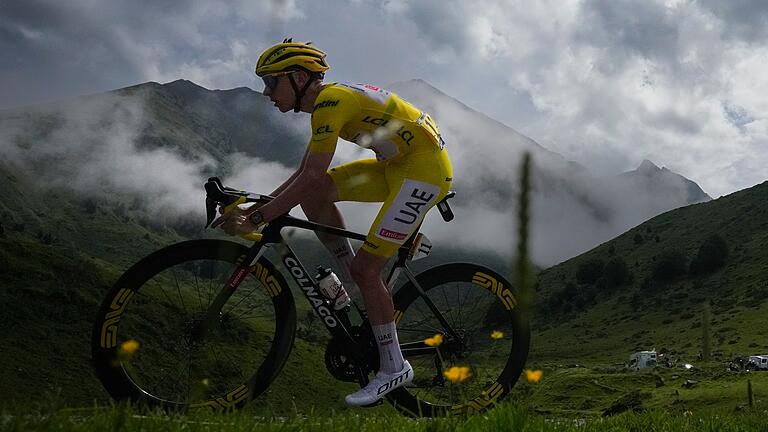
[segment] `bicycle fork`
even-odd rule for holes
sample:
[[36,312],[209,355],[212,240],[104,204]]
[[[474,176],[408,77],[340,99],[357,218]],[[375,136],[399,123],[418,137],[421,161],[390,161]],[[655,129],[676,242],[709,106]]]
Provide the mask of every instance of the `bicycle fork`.
[[263,254],[268,246],[262,242],[252,247],[248,253],[240,258],[240,263],[228,279],[206,310],[205,318],[201,326],[196,333],[196,337],[200,339],[204,338],[209,330],[221,319],[223,307],[240,285],[254,269],[254,265]]

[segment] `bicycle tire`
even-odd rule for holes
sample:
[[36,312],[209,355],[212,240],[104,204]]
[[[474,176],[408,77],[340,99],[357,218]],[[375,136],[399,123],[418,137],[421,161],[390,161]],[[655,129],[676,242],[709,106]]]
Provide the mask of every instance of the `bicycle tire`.
[[[222,308],[216,323],[198,338],[201,319],[210,303],[248,251],[247,247],[231,241],[205,239],[181,242],[154,252],[128,269],[108,292],[101,305],[92,329],[92,356],[97,376],[109,394],[116,400],[129,400],[143,404],[176,410],[205,407],[215,410],[238,409],[263,392],[273,381],[284,365],[292,347],[296,329],[296,314],[294,301],[285,279],[266,258],[261,257]],[[172,375],[175,366],[187,367],[179,376]]]
[[[466,415],[490,409],[506,396],[520,377],[527,358],[530,340],[530,329],[527,316],[519,296],[505,278],[484,266],[467,263],[451,263],[431,268],[417,275],[416,280],[453,328],[463,334],[464,348],[450,348],[461,345],[454,342],[422,298],[410,280],[398,290],[393,299],[400,346],[425,340],[437,334],[444,335],[444,342],[436,347],[431,354],[409,355],[406,349],[404,355],[414,368],[414,381],[408,386],[395,390],[386,397],[402,414],[417,417],[432,417],[452,415]],[[445,375],[452,367],[467,367],[472,376],[461,382],[462,368]]]

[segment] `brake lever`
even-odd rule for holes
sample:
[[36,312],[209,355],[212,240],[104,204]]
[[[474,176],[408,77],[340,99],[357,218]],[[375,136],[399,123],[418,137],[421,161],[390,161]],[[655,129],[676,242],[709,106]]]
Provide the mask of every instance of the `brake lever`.
[[213,176],[215,177],[210,177],[208,178],[208,182],[212,182],[216,184],[221,188],[223,188],[223,185],[219,177]]
[[216,211],[217,203],[213,200],[209,198],[206,197],[206,204],[207,222],[205,226],[206,229],[210,226],[216,215]]

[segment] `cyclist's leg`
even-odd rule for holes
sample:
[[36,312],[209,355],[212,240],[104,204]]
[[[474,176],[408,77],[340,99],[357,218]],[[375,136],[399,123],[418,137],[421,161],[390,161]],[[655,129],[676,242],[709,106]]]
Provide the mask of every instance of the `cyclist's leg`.
[[410,155],[408,160],[385,165],[385,177],[389,193],[370,229],[362,249],[373,254],[386,257],[394,256],[398,249],[419,226],[429,209],[442,199],[449,191],[452,181],[452,167],[444,149],[432,152]]
[[382,398],[388,393],[397,388],[410,383],[413,379],[413,370],[410,365],[403,357],[399,344],[394,319],[394,309],[392,299],[381,278],[381,272],[389,257],[374,254],[361,249],[354,258],[352,266],[352,274],[361,290],[367,308],[373,334],[376,341],[379,353],[380,365],[379,371],[365,387],[351,394],[347,395],[345,399],[348,405],[355,406],[363,406],[371,404]]
[[[437,203],[447,193],[451,183],[451,167],[444,150],[422,154],[411,155],[406,161],[387,164],[385,168],[386,181],[389,188],[389,195],[382,206],[368,233],[365,243],[353,261],[351,271],[364,297],[370,321],[373,327],[391,325],[384,333],[392,333],[396,339],[396,332],[394,328],[394,313],[391,296],[381,278],[381,271],[389,258],[395,255],[402,244],[416,231],[429,209]],[[399,370],[402,365],[402,355],[395,340],[394,344],[380,345],[381,369],[387,371]]]
[[[302,210],[310,221],[341,228],[345,228],[344,219],[335,203],[339,198],[331,176],[327,174],[316,184],[315,193],[300,203]],[[335,260],[339,275],[345,287],[350,294],[357,295],[357,287],[350,275],[349,270],[354,253],[348,239],[319,232],[315,232],[318,238]]]
[[[374,159],[353,162],[330,169],[328,173],[316,186],[315,193],[301,204],[302,209],[307,217],[312,221],[336,227],[345,228],[344,220],[335,202],[340,201],[383,201],[387,194],[383,165]],[[317,236],[335,259],[342,281],[350,294],[356,297],[357,285],[350,273],[350,266],[355,255],[349,239],[317,232]]]
[[450,163],[443,151],[421,155],[412,155],[406,162],[386,164],[385,175],[390,193],[379,212],[370,230],[363,246],[353,261],[351,271],[363,295],[374,334],[377,340],[380,357],[380,371],[366,387],[355,393],[347,396],[347,402],[352,405],[371,403],[413,379],[413,372],[409,363],[404,360],[399,345],[394,318],[394,311],[391,296],[381,278],[381,272],[388,259],[393,256],[409,236],[414,233],[429,209],[433,206],[448,192],[452,178]]

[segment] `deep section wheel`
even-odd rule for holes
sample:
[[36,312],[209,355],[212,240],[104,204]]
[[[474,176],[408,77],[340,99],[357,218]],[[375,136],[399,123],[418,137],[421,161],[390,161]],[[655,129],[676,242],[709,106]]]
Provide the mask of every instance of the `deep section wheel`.
[[173,409],[204,407],[222,410],[238,408],[265,390],[283,366],[292,346],[296,323],[294,302],[285,280],[266,259],[260,258],[221,309],[211,312],[212,301],[223,289],[248,249],[237,243],[221,240],[193,240],[169,246],[146,257],[126,271],[107,294],[96,318],[92,336],[92,353],[97,375],[111,396]]
[[527,358],[530,335],[529,325],[519,296],[508,281],[491,270],[479,265],[464,263],[455,263],[435,267],[415,276],[426,296],[422,296],[410,281],[395,294],[394,301],[398,334],[404,355],[414,368],[414,381],[408,387],[392,392],[387,399],[404,413],[415,416],[433,416],[481,412],[493,406],[507,394],[519,378]]

